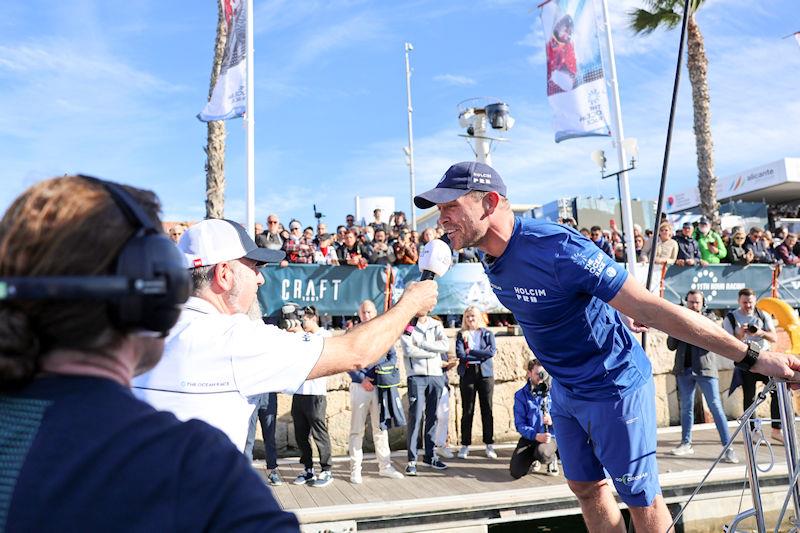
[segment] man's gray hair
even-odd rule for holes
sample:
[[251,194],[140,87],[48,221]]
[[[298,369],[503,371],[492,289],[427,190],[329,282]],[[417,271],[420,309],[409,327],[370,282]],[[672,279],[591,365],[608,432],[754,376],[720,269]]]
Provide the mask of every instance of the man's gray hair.
[[195,268],[191,270],[192,288],[192,295],[197,296],[211,285],[211,281],[213,280],[215,265],[209,265]]

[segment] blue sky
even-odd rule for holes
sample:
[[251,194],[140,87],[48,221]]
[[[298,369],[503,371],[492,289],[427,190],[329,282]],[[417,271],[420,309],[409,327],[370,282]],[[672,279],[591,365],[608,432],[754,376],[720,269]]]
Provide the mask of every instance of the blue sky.
[[[544,40],[535,3],[510,0],[456,1],[255,0],[256,150],[256,219],[263,222],[269,211],[311,223],[314,202],[332,225],[353,210],[353,196],[395,195],[398,208],[408,210],[408,171],[401,148],[407,144],[403,42],[412,42],[414,125],[418,191],[433,186],[450,163],[474,158],[458,127],[456,105],[467,97],[494,96],[508,103],[518,122],[492,156],[514,203],[544,203],[566,195],[616,195],[614,182],[602,182],[589,154],[596,149],[612,150],[609,139],[577,139],[555,144],[545,92]],[[162,199],[165,220],[200,219],[205,213],[205,125],[194,118],[206,102],[216,20],[216,3],[211,0],[173,2],[64,0],[7,3],[0,21],[0,159],[3,163],[0,209],[36,180],[78,171],[155,190]],[[800,29],[800,4],[795,0],[708,0],[697,15],[708,53],[716,174],[723,176],[788,156],[800,157],[800,46],[784,36]],[[640,167],[630,175],[633,196],[652,199],[657,195],[679,31],[659,31],[648,37],[633,36],[627,29],[626,11],[642,2],[613,0],[610,7],[626,135],[640,140]],[[688,77],[683,76],[667,191],[687,189],[697,180]],[[228,121],[226,217],[244,220],[245,154],[242,120]]]

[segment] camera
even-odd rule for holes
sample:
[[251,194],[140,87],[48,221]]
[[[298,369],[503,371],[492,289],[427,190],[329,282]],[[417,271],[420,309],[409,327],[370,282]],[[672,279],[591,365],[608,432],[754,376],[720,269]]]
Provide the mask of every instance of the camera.
[[280,329],[288,330],[300,328],[302,327],[302,311],[298,305],[290,302],[282,306],[280,311],[281,315],[278,325]]
[[749,333],[753,334],[757,333],[758,329],[758,327],[753,324],[749,324],[747,327]]

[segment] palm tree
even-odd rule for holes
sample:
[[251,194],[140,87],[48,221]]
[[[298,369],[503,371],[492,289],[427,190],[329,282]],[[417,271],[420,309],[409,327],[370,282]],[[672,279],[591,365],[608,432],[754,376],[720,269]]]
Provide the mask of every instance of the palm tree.
[[[207,122],[207,145],[203,148],[207,156],[205,165],[206,177],[206,218],[224,218],[224,201],[225,179],[224,169],[226,128],[224,120]],[[223,4],[223,0],[218,0],[218,21],[216,34],[214,60],[211,73],[209,93],[210,98],[219,75],[224,54],[227,37],[227,29],[226,18]]]
[[[692,92],[694,129],[696,146],[698,173],[698,187],[700,195],[700,206],[703,215],[707,217],[715,228],[719,228],[719,205],[716,198],[716,185],[717,179],[714,173],[713,140],[711,131],[710,98],[708,86],[708,60],[705,52],[703,36],[694,16],[705,0],[690,0],[690,10],[687,33],[687,64]],[[647,9],[636,9],[629,12],[631,19],[630,27],[636,34],[649,34],[661,25],[671,30],[681,24],[684,5],[682,0],[644,0]]]

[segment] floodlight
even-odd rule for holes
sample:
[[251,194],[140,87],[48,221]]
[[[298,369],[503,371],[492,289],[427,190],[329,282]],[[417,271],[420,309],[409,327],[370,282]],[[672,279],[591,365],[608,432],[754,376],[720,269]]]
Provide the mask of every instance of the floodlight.
[[597,166],[603,170],[606,168],[606,158],[603,150],[597,150],[591,153],[591,157]]
[[630,158],[634,159],[634,160],[638,159],[638,142],[636,138],[626,138],[623,142],[623,147]]
[[513,120],[507,120],[511,118],[509,114],[509,106],[501,101],[496,103],[490,104],[485,107],[485,111],[490,124],[493,129],[508,130],[513,126]]
[[459,125],[463,128],[467,128],[470,124],[472,119],[475,115],[475,111],[474,108],[469,108],[459,114]]

